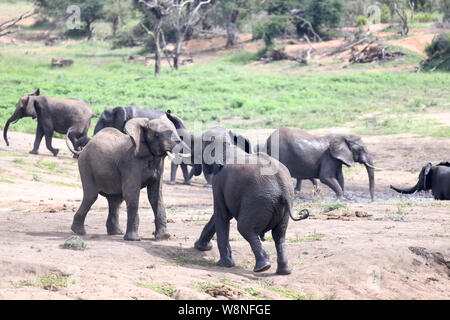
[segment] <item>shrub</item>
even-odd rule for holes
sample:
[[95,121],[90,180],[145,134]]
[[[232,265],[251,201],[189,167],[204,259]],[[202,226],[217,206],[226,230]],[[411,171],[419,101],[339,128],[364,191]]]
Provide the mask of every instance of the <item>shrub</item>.
[[433,19],[432,14],[428,12],[417,12],[414,18],[414,22],[419,22],[424,23],[431,22]]
[[382,8],[381,12],[380,21],[382,23],[387,23],[391,21],[391,13],[389,8],[388,5],[385,4]]
[[357,17],[356,22],[357,26],[364,26],[368,24],[368,18],[362,15],[361,15]]
[[254,26],[253,33],[253,39],[263,39],[267,48],[273,45],[273,40],[277,37],[283,35],[287,30],[291,24],[289,20],[286,16],[282,15],[281,16],[277,15],[271,15],[273,16],[268,16],[260,21]]
[[426,51],[428,58],[423,63],[423,68],[426,70],[433,70],[450,71],[450,33],[449,32],[445,33],[441,33],[433,39],[432,43],[426,47]]

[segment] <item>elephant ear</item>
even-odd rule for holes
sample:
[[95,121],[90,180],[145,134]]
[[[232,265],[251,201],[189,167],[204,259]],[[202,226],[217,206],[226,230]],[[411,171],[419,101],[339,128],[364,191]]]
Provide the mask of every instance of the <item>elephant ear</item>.
[[123,132],[124,130],[125,123],[127,122],[126,112],[125,108],[121,107],[117,107],[113,109],[113,118],[114,128],[115,128]]
[[432,167],[432,163],[428,163],[423,169],[424,175],[424,186],[426,189],[427,190],[431,189],[431,186],[428,186],[427,183],[430,184],[431,184],[431,175],[429,178],[428,176],[430,172]]
[[37,117],[39,110],[38,110],[40,106],[39,105],[37,101],[35,96],[29,96],[25,108],[25,114],[32,117],[33,119]]
[[348,145],[346,141],[345,137],[339,136],[334,138],[330,141],[330,148],[329,146],[330,153],[333,157],[341,161],[346,165],[351,167],[354,163],[353,156],[353,154]]
[[27,95],[30,96],[39,96],[40,94],[40,89],[38,88],[36,89],[29,94]]
[[231,130],[228,130],[228,133],[232,142],[235,146],[237,146],[243,150],[247,153],[251,154],[253,151],[252,146],[249,140],[250,139],[248,139],[242,135]]
[[125,124],[125,133],[129,135],[135,147],[135,156],[138,158],[144,158],[150,156],[151,154],[149,147],[146,142],[145,136],[145,132],[148,126],[149,119],[144,118],[136,118],[132,119]]

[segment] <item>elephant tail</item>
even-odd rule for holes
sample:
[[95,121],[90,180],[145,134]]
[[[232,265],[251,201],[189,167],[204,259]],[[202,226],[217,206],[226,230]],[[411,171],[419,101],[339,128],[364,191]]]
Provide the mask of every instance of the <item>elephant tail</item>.
[[72,148],[70,142],[69,144],[68,133],[66,136],[66,144],[68,148],[74,155],[79,156],[81,152],[82,151],[77,151],[73,149],[75,148]]
[[289,210],[289,214],[292,220],[296,221],[300,221],[308,218],[309,216],[309,210],[305,208],[300,211],[300,217],[296,218],[293,216],[292,211],[293,210]]

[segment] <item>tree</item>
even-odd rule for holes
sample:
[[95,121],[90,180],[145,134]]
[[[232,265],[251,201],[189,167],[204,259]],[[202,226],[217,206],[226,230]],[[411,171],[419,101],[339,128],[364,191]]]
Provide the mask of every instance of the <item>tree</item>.
[[32,12],[27,12],[17,17],[7,20],[3,22],[0,21],[0,37],[2,37],[15,32],[15,30],[11,30],[15,25],[21,21],[30,17],[36,14],[34,11]]
[[307,12],[306,16],[308,21],[310,21],[313,28],[316,32],[320,33],[322,27],[327,27],[334,26],[338,25],[341,21],[341,17],[343,13],[344,9],[343,4],[338,0],[312,0],[306,11]]
[[67,18],[70,14],[68,14],[67,9],[71,6],[77,6],[80,10],[80,19],[84,24],[84,28],[86,32],[88,39],[91,39],[93,34],[93,29],[92,25],[95,21],[100,20],[105,18],[105,5],[108,4],[107,0],[77,0],[75,3],[71,0],[36,0],[36,6],[38,7],[40,14],[52,18],[63,19]]
[[168,0],[138,0],[138,3],[141,4],[143,10],[148,13],[153,17],[154,23],[154,30],[152,31],[147,28],[142,24],[141,24],[148,34],[154,38],[155,44],[155,75],[159,77],[161,70],[161,45],[162,29],[163,19],[169,16],[170,12],[173,7],[174,3]]
[[181,48],[182,43],[184,40],[189,29],[196,25],[200,22],[203,13],[201,10],[206,6],[211,3],[212,0],[174,0],[174,5],[172,11],[172,23],[175,30],[176,41],[174,59],[174,68],[177,69],[179,68],[179,59]]

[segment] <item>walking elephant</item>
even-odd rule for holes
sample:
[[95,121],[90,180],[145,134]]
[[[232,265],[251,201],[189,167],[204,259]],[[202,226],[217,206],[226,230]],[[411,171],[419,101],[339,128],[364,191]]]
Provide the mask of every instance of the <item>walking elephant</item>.
[[[261,272],[270,268],[269,254],[263,249],[259,236],[271,229],[277,252],[277,273],[285,275],[291,273],[285,250],[285,236],[290,216],[295,220],[301,220],[307,218],[309,214],[305,214],[299,219],[293,218],[292,212],[294,193],[288,169],[276,160],[264,153],[250,154],[245,152],[245,143],[243,148],[238,148],[223,129],[219,127],[205,133],[203,139],[203,164],[205,172],[213,175],[212,183],[214,206],[214,212],[210,220],[204,228],[199,238],[195,243],[195,248],[202,251],[210,250],[212,248],[211,239],[217,231],[217,242],[220,255],[219,266],[230,267],[235,266],[229,241],[230,220],[234,217],[237,221],[237,227],[240,234],[248,241],[255,256],[254,272]],[[273,167],[278,169],[264,175],[263,168]],[[238,146],[243,144],[237,142]]]
[[276,158],[288,168],[292,177],[298,180],[307,179],[318,179],[333,190],[338,198],[344,197],[344,178],[342,169],[342,165],[351,166],[356,162],[363,164],[366,168],[369,179],[369,190],[371,199],[374,200],[374,174],[375,168],[371,157],[366,147],[360,137],[354,135],[332,134],[318,137],[309,134],[297,128],[284,127],[277,130],[269,137],[266,143],[267,153]]
[[418,181],[416,185],[410,188],[405,189],[397,188],[391,185],[390,188],[396,191],[403,194],[410,194],[414,193],[418,191],[425,191],[432,190],[433,197],[437,200],[450,200],[450,162],[442,162],[434,166],[430,163],[423,167],[419,175]]
[[[9,125],[24,117],[28,117],[37,118],[37,126],[36,135],[33,149],[29,152],[32,154],[37,154],[42,138],[45,137],[46,146],[56,157],[60,149],[52,148],[52,140],[54,131],[61,134],[66,134],[66,143],[70,150],[80,151],[89,141],[87,135],[91,122],[91,118],[95,116],[88,104],[81,100],[70,98],[55,98],[44,96],[40,96],[40,89],[37,89],[26,96],[21,97],[18,102],[14,113],[7,121],[4,128],[3,134],[5,142],[9,147],[9,142],[7,136]],[[74,149],[71,148],[67,140],[68,138],[71,142]]]
[[[164,159],[166,155],[173,157],[173,152],[175,147],[182,151],[190,152],[189,147],[181,141],[173,122],[169,120],[170,114],[170,112],[158,119],[135,118],[127,122],[124,129],[125,133],[113,128],[105,128],[95,135],[79,155],[78,164],[83,190],[83,200],[73,219],[72,230],[77,234],[82,235],[86,233],[84,225],[86,216],[99,194],[107,198],[109,207],[109,212],[106,225],[108,235],[123,234],[119,225],[118,212],[121,203],[125,200],[127,207],[127,226],[124,240],[140,240],[138,233],[139,219],[138,212],[140,189],[147,187],[147,195],[155,216],[155,235],[156,239],[168,238],[166,223],[166,214],[162,194],[162,181],[164,166]],[[181,154],[190,158],[190,154]]]
[[[133,106],[123,107],[119,106],[111,109],[105,109],[99,118],[94,130],[94,135],[98,133],[102,129],[108,127],[112,127],[124,132],[126,122],[134,118],[146,118],[150,120],[159,118],[166,113],[160,110],[142,109]],[[184,122],[178,117],[172,113],[168,113],[168,116],[174,124],[177,130],[186,130]],[[191,172],[189,172],[187,164],[181,163],[181,167],[183,174],[185,184],[190,184],[190,180],[192,176]],[[170,184],[175,184],[176,172],[179,166],[172,160],[171,167],[171,177]],[[186,132],[185,134],[191,134]]]

